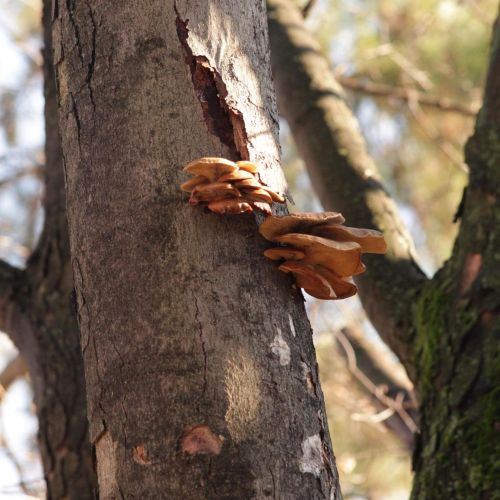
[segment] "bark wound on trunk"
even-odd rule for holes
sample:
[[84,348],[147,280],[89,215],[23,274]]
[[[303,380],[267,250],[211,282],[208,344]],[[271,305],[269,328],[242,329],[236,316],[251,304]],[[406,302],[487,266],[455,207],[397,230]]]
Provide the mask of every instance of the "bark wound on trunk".
[[210,64],[206,56],[193,54],[188,42],[189,30],[187,26],[189,22],[181,19],[176,8],[176,23],[177,34],[185,55],[185,60],[191,71],[193,85],[202,108],[206,123],[210,132],[220,139],[221,143],[228,147],[233,154],[233,160],[249,160],[248,140],[242,113],[228,104],[225,99],[229,93],[219,73]]

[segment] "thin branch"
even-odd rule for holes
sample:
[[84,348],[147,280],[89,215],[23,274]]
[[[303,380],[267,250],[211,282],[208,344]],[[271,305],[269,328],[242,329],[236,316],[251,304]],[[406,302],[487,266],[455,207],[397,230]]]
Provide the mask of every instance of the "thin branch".
[[[381,422],[399,438],[410,451],[413,446],[413,437],[418,428],[416,422],[417,418],[415,398],[413,392],[406,387],[398,385],[394,378],[387,373],[380,367],[380,363],[373,352],[361,338],[360,333],[350,328],[345,328],[335,331],[335,337],[341,348],[340,352],[346,359],[348,369],[351,374],[369,396],[377,411],[376,415],[364,415],[365,421]],[[355,419],[360,420],[359,414]]]
[[22,169],[7,177],[0,180],[0,189],[1,189],[24,177],[29,176],[40,176],[43,172],[43,168],[40,164],[35,166]]
[[309,15],[312,9],[315,5],[316,4],[316,0],[308,0],[306,4],[302,7],[302,15],[305,19]]
[[268,9],[272,64],[281,112],[289,124],[298,149],[306,164],[314,187],[324,208],[343,212],[349,225],[378,228],[383,231],[389,250],[386,256],[367,256],[368,272],[357,280],[365,310],[382,338],[402,361],[411,378],[415,377],[415,354],[412,344],[414,329],[411,318],[412,305],[426,279],[416,262],[414,247],[396,206],[387,193],[373,160],[369,155],[355,118],[346,103],[342,87],[334,79],[332,70],[318,43],[305,27],[301,12],[288,0],[268,0]]
[[410,88],[401,87],[378,83],[363,78],[349,77],[336,73],[335,78],[345,88],[366,94],[379,97],[386,97],[407,102],[417,102],[421,105],[435,108],[441,111],[458,113],[470,117],[475,117],[480,108],[479,104],[466,105],[459,103],[447,98],[433,95]]

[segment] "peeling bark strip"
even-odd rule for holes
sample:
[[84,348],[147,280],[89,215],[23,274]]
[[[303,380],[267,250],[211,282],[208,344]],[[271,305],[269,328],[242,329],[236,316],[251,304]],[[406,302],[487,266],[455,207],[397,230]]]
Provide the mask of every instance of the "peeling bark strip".
[[206,124],[210,132],[219,138],[222,143],[227,146],[234,156],[232,160],[249,160],[248,139],[242,113],[228,104],[226,98],[228,94],[226,86],[219,73],[211,66],[207,57],[202,55],[194,55],[188,42],[189,30],[187,26],[188,22],[181,19],[174,4],[176,15],[175,19],[177,34],[185,55],[185,61],[189,66],[195,91],[202,108]]

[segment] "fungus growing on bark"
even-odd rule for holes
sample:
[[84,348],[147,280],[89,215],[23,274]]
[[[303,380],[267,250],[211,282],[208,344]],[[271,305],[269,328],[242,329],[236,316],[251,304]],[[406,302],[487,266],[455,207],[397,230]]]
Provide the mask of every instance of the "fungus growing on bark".
[[363,272],[367,269],[361,261],[361,253],[385,253],[386,245],[381,233],[374,230],[343,227],[344,217],[340,214],[333,211],[323,213],[300,213],[280,217],[270,216],[260,225],[259,232],[270,241],[291,246],[281,246],[266,250],[263,255],[273,260],[286,259],[279,269],[284,272],[293,274],[298,286],[314,297],[321,299],[342,299],[354,295],[358,290],[350,278]]
[[221,214],[240,214],[258,209],[269,216],[260,226],[259,230],[263,237],[282,246],[265,250],[264,255],[272,260],[285,260],[279,267],[282,272],[294,274],[297,285],[314,297],[326,300],[348,298],[358,291],[351,277],[362,273],[367,269],[361,261],[361,253],[385,253],[386,245],[381,233],[374,230],[342,226],[346,219],[338,212],[312,213],[298,213],[282,217],[272,216],[271,206],[273,202],[285,203],[285,198],[261,183],[257,177],[258,167],[250,161],[233,162],[222,158],[208,157],[193,161],[184,167],[185,171],[195,176],[181,185],[182,190],[190,193],[189,204],[194,205],[203,205],[213,212]]
[[239,214],[259,210],[268,215],[272,214],[271,205],[273,201],[281,203],[285,202],[284,197],[261,183],[255,175],[258,171],[258,167],[254,163],[247,161],[234,162],[221,158],[206,157],[193,161],[184,167],[184,171],[196,176],[181,184],[181,190],[191,193],[189,200],[190,205],[203,205],[213,212],[223,214]]

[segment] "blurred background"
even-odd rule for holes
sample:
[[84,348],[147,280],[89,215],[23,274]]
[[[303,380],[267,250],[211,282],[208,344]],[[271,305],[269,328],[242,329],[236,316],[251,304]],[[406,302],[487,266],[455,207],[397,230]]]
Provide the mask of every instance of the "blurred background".
[[[458,227],[453,221],[467,179],[462,149],[474,126],[474,116],[481,104],[491,28],[497,10],[496,0],[296,0],[332,63],[333,71],[345,89],[371,153],[415,241],[422,267],[430,277],[449,256]],[[364,314],[357,298],[328,303],[306,297],[309,314],[313,327],[332,438],[345,499],[407,499],[411,483],[411,439],[417,425],[411,386],[396,358],[383,345]],[[43,193],[44,144],[41,39],[41,0],[0,0],[0,258],[22,268],[39,236],[44,216],[41,204]],[[37,426],[29,377],[15,348],[6,335],[0,332],[0,499],[44,498],[43,474],[38,455],[36,440]],[[303,162],[297,154],[286,123],[281,123],[283,165],[295,203],[291,211],[318,211],[322,209],[311,188]]]

